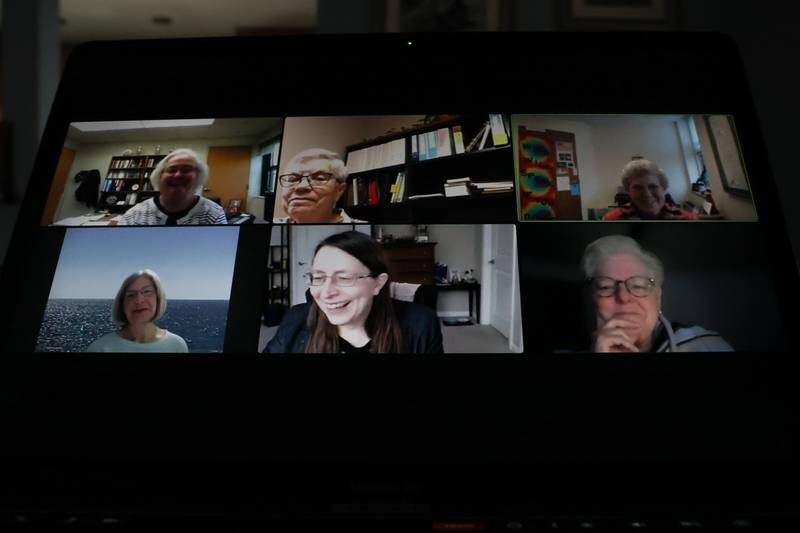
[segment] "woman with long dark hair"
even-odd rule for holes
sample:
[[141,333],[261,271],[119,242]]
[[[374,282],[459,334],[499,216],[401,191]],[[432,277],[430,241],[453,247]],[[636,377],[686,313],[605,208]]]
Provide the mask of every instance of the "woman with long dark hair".
[[438,320],[432,309],[406,302],[394,300],[390,297],[388,267],[381,248],[371,237],[359,232],[350,231],[332,235],[319,243],[315,249],[312,270],[305,275],[311,297],[308,302],[292,307],[282,322],[274,338],[267,345],[265,353],[442,353],[442,337]]

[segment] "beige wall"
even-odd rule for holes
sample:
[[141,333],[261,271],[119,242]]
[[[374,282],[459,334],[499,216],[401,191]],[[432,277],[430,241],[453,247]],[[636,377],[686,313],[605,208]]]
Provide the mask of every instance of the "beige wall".
[[687,162],[687,147],[690,143],[687,125],[678,117],[621,116],[617,117],[555,116],[522,116],[515,117],[514,133],[519,123],[529,129],[541,131],[547,129],[574,133],[576,140],[576,154],[581,187],[581,199],[583,218],[587,218],[587,208],[602,208],[611,205],[620,184],[621,168],[635,156],[641,156],[651,160],[664,170],[670,181],[668,192],[679,205],[690,193],[690,182],[699,175],[697,168],[691,168]]
[[702,147],[703,159],[707,169],[713,197],[718,210],[726,219],[748,221],[757,221],[757,214],[752,199],[728,193],[723,187],[716,160],[706,126],[701,114],[694,117],[695,127]]
[[[346,146],[366,141],[385,134],[390,130],[410,126],[422,118],[421,114],[420,115],[388,116],[322,117],[290,117],[285,120],[278,173],[280,173],[289,160],[301,151],[311,148],[323,148],[337,153],[344,160]],[[275,217],[287,217],[280,200],[282,189],[279,183],[276,188]]]
[[143,148],[143,154],[153,154],[156,143],[160,145],[163,153],[179,148],[189,148],[197,152],[200,158],[206,161],[209,147],[214,146],[244,146],[252,144],[252,139],[232,138],[219,139],[163,140],[156,142],[151,140],[139,142],[133,141],[112,143],[84,144],[75,146],[76,156],[69,173],[68,181],[65,187],[64,194],[55,215],[55,221],[85,214],[90,210],[83,204],[78,203],[75,199],[75,191],[78,185],[71,178],[81,170],[99,169],[101,176],[101,182],[106,177],[112,156],[119,156],[126,150],[131,149],[135,150],[140,144]]
[[[434,255],[437,262],[447,264],[451,275],[454,269],[458,269],[463,277],[464,270],[470,268],[474,270],[476,279],[482,282],[481,256],[482,244],[482,225],[457,225],[433,224],[427,226],[430,242],[436,242]],[[440,316],[465,316],[469,314],[467,294],[462,292],[441,292],[438,297],[437,310]],[[416,228],[412,225],[381,225],[385,234],[392,234],[395,239],[406,236],[413,236]]]

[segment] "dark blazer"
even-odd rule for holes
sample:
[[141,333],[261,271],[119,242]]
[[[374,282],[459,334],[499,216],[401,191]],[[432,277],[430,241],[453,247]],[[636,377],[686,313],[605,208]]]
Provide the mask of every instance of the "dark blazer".
[[[442,335],[439,321],[434,311],[428,307],[408,302],[393,299],[392,304],[402,332],[405,353],[443,353]],[[310,304],[304,303],[292,307],[283,319],[276,334],[267,344],[263,353],[304,353],[311,333],[306,321]]]

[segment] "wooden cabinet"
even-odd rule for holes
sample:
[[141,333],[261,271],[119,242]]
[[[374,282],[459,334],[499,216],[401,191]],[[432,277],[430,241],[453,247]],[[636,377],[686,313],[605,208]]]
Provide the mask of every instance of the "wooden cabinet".
[[121,213],[138,203],[158,194],[153,188],[150,182],[150,175],[157,164],[163,159],[166,155],[132,155],[130,156],[116,156],[112,157],[104,180],[101,185],[100,199],[99,203],[100,207],[105,208],[112,212]]
[[435,262],[435,242],[419,243],[412,241],[395,241],[390,243],[384,243],[383,247],[389,263],[390,277],[392,281],[407,283],[415,283],[429,285],[434,284]]

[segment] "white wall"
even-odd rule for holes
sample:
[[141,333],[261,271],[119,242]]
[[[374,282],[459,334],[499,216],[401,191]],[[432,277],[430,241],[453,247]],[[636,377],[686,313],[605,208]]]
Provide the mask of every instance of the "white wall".
[[75,191],[78,185],[71,179],[81,170],[99,169],[101,176],[101,188],[102,181],[106,176],[112,156],[119,156],[126,150],[131,149],[135,150],[139,145],[143,145],[143,154],[153,154],[155,144],[159,144],[162,149],[161,153],[165,154],[172,150],[179,148],[190,148],[196,152],[203,161],[207,160],[208,151],[210,146],[246,146],[251,145],[253,139],[231,138],[219,139],[161,140],[156,143],[151,140],[139,142],[132,141],[111,143],[85,144],[75,147],[76,155],[69,172],[67,181],[61,201],[55,215],[54,220],[86,214],[90,209],[75,200]]
[[[434,257],[437,262],[447,264],[451,275],[454,269],[458,269],[463,277],[464,269],[471,269],[475,271],[474,275],[479,282],[483,282],[482,275],[481,253],[482,245],[482,225],[450,225],[438,224],[428,226],[429,241],[436,242]],[[466,292],[439,292],[437,304],[437,313],[441,316],[467,316],[469,313],[468,296]],[[392,234],[394,238],[415,235],[414,225],[381,225],[385,234]]]
[[702,149],[703,159],[707,169],[713,198],[718,210],[727,219],[747,221],[757,221],[756,211],[751,198],[747,198],[731,194],[725,191],[722,184],[717,163],[705,123],[701,116],[695,116],[694,121]]
[[523,125],[528,129],[542,131],[548,129],[573,133],[575,137],[579,176],[581,187],[581,200],[583,219],[587,218],[588,207],[603,208],[613,204],[614,196],[621,185],[620,175],[625,164],[635,156],[641,156],[651,160],[664,170],[670,181],[668,190],[674,201],[680,204],[690,191],[690,180],[697,178],[696,171],[687,165],[686,145],[691,146],[687,125],[681,122],[686,119],[676,116],[629,116],[607,117],[565,116],[523,116],[515,117],[515,123]]
[[[389,130],[409,126],[423,117],[420,115],[409,115],[405,116],[377,116],[333,117],[290,117],[285,120],[280,159],[279,174],[289,160],[301,151],[311,148],[322,148],[336,152],[344,160],[346,147],[383,135]],[[287,216],[279,200],[282,189],[279,183],[276,188],[275,218]]]

